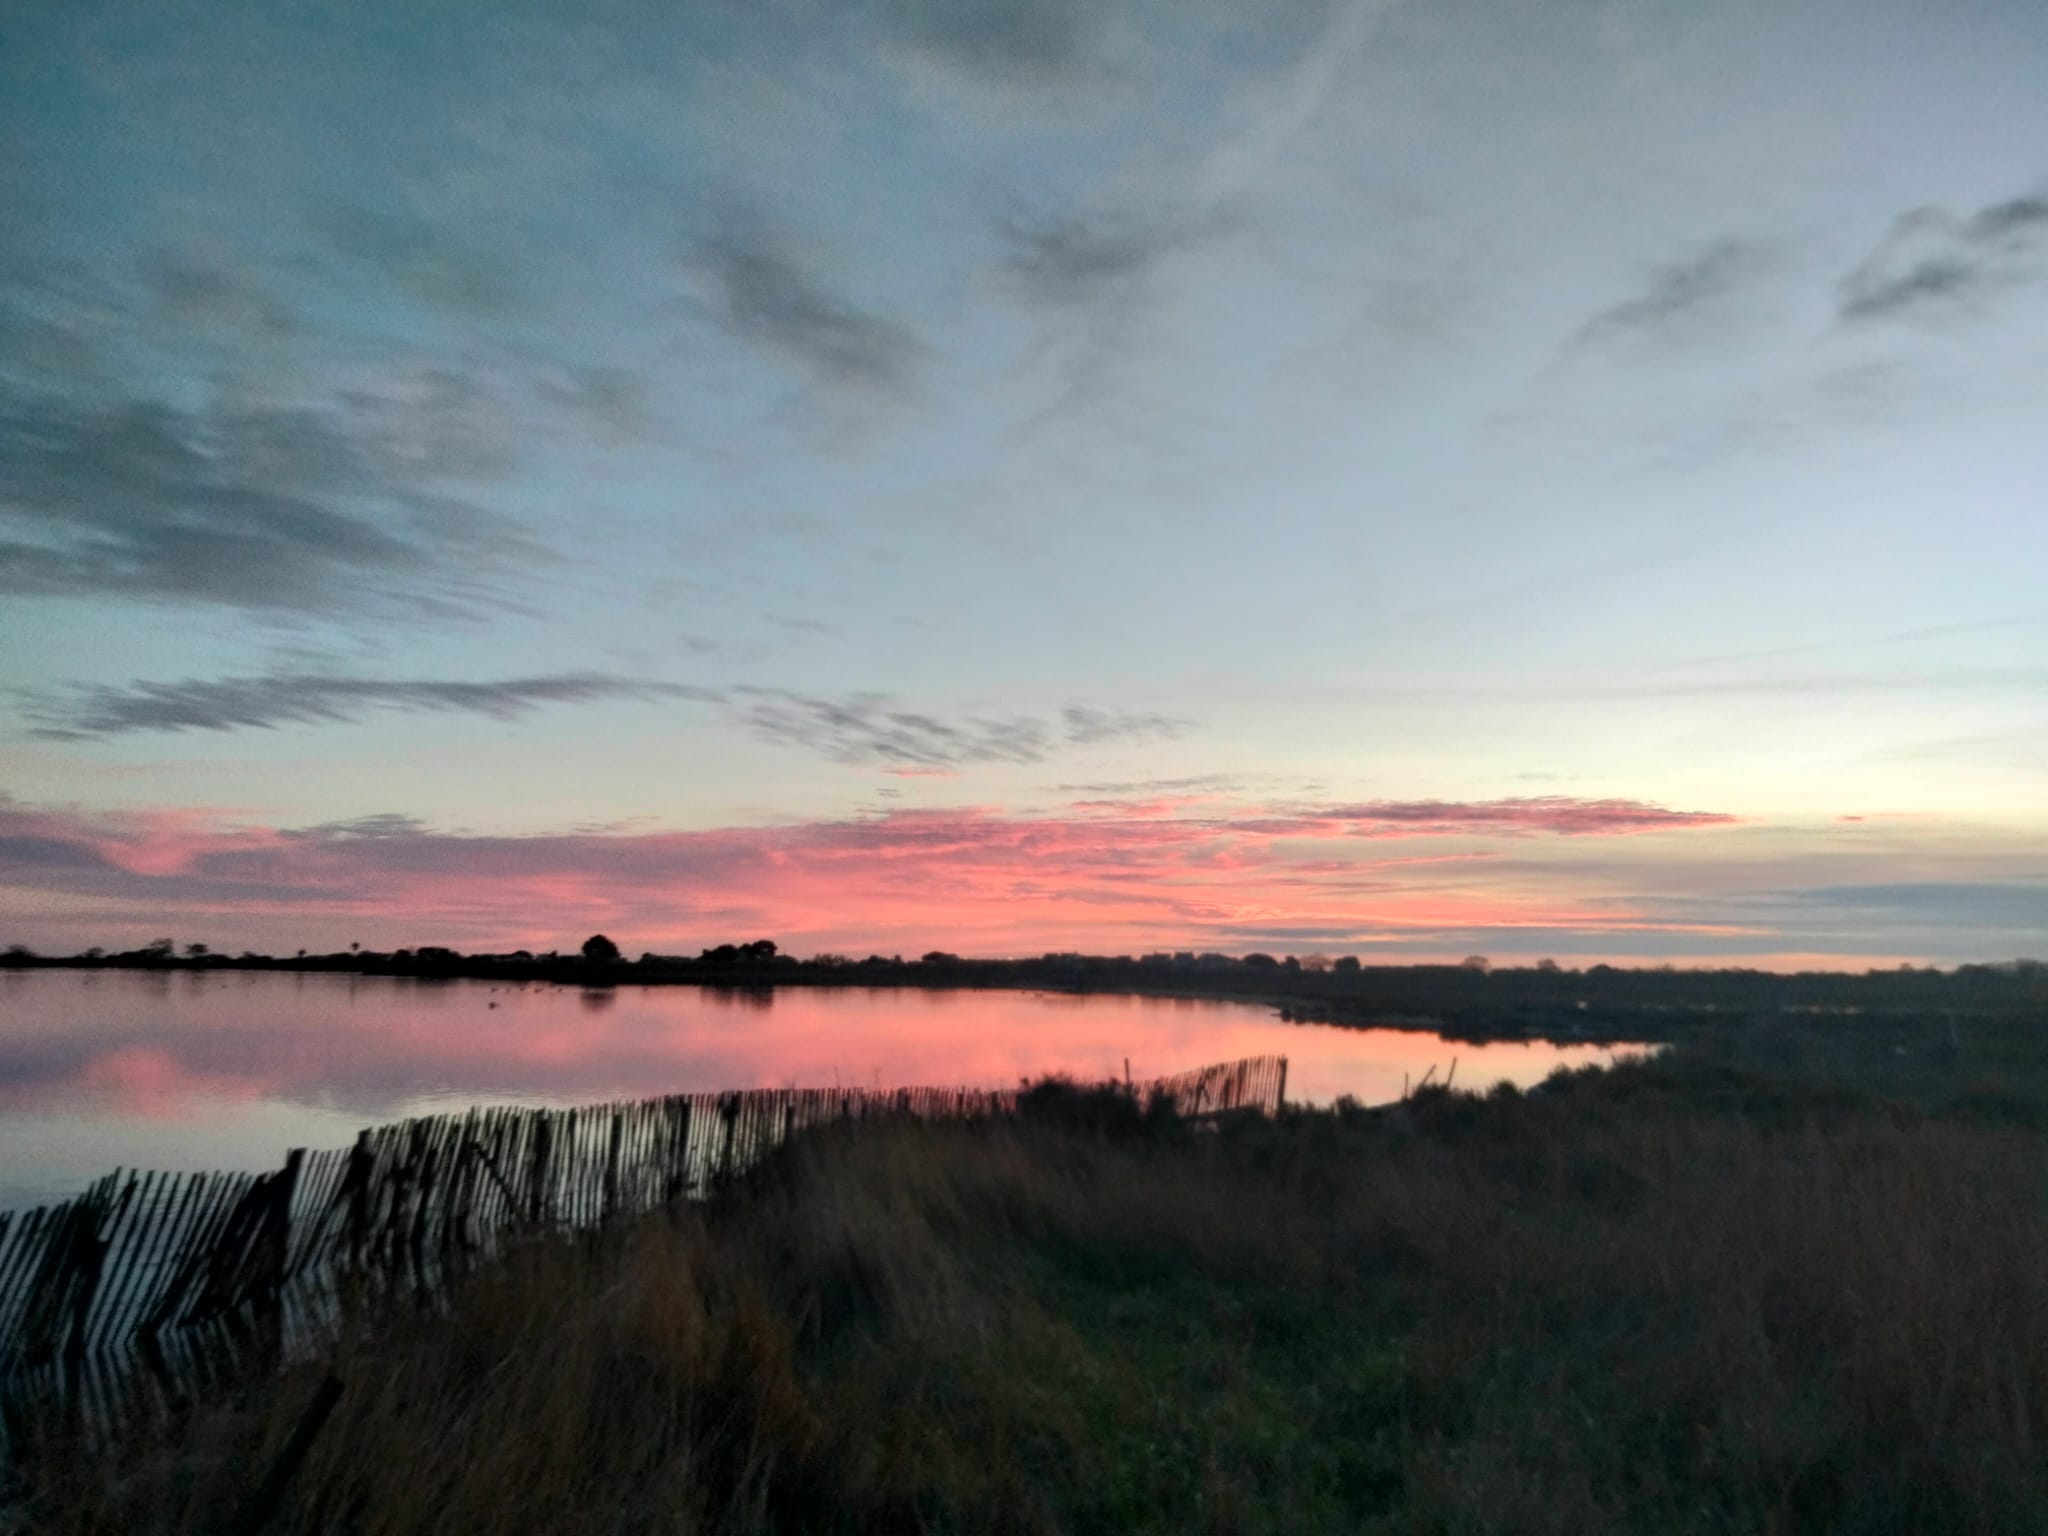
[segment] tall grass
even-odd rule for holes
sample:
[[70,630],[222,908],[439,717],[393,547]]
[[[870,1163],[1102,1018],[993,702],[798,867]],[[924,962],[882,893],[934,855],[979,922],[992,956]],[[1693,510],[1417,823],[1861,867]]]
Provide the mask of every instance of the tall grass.
[[979,1126],[868,1125],[796,1142],[732,1199],[581,1242],[530,1247],[472,1281],[448,1318],[399,1320],[339,1346],[333,1359],[195,1412],[156,1441],[97,1458],[53,1427],[27,1449],[22,1494],[35,1528],[66,1532],[219,1530],[282,1450],[326,1369],[345,1389],[267,1531],[372,1533],[938,1531],[2001,1532],[2048,1529],[2048,1185],[2042,1135],[2017,1114],[1927,1110],[1683,1054],[1558,1081],[1539,1095],[1426,1093],[1393,1112],[1304,1113],[1213,1130],[1094,1117],[1063,1100],[1016,1122]]

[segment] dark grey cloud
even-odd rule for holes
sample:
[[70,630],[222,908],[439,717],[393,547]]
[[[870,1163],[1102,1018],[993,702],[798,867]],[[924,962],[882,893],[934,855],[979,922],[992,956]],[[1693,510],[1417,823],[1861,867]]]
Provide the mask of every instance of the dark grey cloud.
[[1061,711],[1066,740],[1076,745],[1095,745],[1109,742],[1165,740],[1176,739],[1194,722],[1160,714],[1117,709],[1101,709],[1071,704]]
[[834,636],[839,633],[837,627],[825,621],[806,616],[774,613],[766,613],[762,616],[765,622],[775,627],[793,632],[822,637]]
[[357,384],[338,393],[346,434],[357,450],[388,481],[494,481],[504,476],[515,464],[517,434],[500,399],[472,373],[444,366],[403,369],[378,378],[374,384]]
[[1745,289],[1767,264],[1766,248],[1751,242],[1729,238],[1717,240],[1683,258],[1654,269],[1642,291],[1590,318],[1577,335],[1578,342],[1595,344],[1630,338],[1669,336],[1719,312],[1728,300]]
[[905,326],[862,309],[810,270],[785,237],[758,220],[736,213],[693,247],[693,265],[710,279],[718,319],[735,335],[781,354],[825,384],[897,391],[911,384],[924,347]]
[[330,206],[310,218],[311,231],[342,264],[367,267],[410,300],[461,321],[499,318],[528,306],[532,299],[515,258],[481,231],[452,220],[434,220],[418,210],[394,206],[372,209],[359,203]]
[[2022,197],[1986,207],[1973,216],[1968,223],[1968,231],[1972,238],[1982,241],[1995,241],[2016,235],[2033,235],[2048,227],[2048,197]]
[[860,694],[831,699],[779,690],[748,688],[735,690],[735,711],[750,730],[762,739],[812,750],[836,761],[945,767],[984,762],[1033,763],[1042,759],[1053,743],[1053,734],[1043,721],[1029,717],[979,718],[950,721],[902,708],[886,694]]
[[1225,234],[1237,224],[1230,212],[1220,210],[1200,215],[1143,220],[1125,218],[1092,220],[1069,216],[1035,223],[1014,218],[1003,221],[1000,231],[1009,250],[1008,265],[1025,293],[1037,301],[1056,306],[1078,306],[1137,291],[1168,260]]
[[643,440],[652,436],[656,428],[650,381],[640,371],[614,366],[570,367],[541,377],[535,387],[535,395],[544,405],[573,419],[595,426],[606,436],[616,440]]
[[542,554],[517,527],[457,494],[458,482],[501,470],[509,456],[486,425],[482,401],[458,381],[438,374],[392,396],[360,391],[322,406],[216,404],[187,408],[131,393],[0,385],[0,594],[120,597],[307,615],[358,612],[473,613],[497,604],[512,573]]
[[713,690],[599,673],[567,673],[481,682],[390,679],[275,673],[245,677],[160,683],[139,681],[123,687],[90,686],[33,695],[25,711],[36,736],[46,739],[87,740],[141,732],[218,731],[268,729],[290,724],[349,722],[379,710],[470,714],[508,720],[544,705],[592,703],[618,699],[717,702],[723,697]]
[[1086,60],[1099,8],[1083,0],[868,0],[868,10],[900,46],[973,74],[1008,84],[1044,84],[1071,73]]
[[1026,764],[1039,762],[1062,746],[1084,746],[1119,740],[1152,740],[1177,735],[1192,722],[1127,710],[1068,706],[1057,725],[1032,715],[943,717],[906,708],[889,695],[869,692],[828,698],[785,690],[742,687],[731,690],[729,708],[745,727],[760,738],[817,752],[836,761],[940,770],[991,762]]
[[2029,196],[1988,205],[1965,217],[1942,208],[1924,208],[1899,217],[1872,253],[1839,283],[1838,316],[1843,323],[1867,322],[1903,316],[1926,317],[1968,309],[2014,287],[2048,278],[2048,198]]
[[183,327],[204,327],[214,331],[265,331],[284,334],[299,329],[299,316],[247,265],[188,250],[160,248],[145,253],[138,263],[137,276],[148,302],[147,318],[152,323]]
[[94,740],[132,734],[269,729],[290,725],[351,723],[376,712],[465,714],[505,720],[548,706],[587,704],[616,700],[689,702],[714,706],[728,719],[761,740],[814,752],[835,761],[940,770],[978,763],[1036,763],[1063,745],[1154,739],[1176,734],[1190,722],[1131,711],[1073,706],[1063,712],[1061,728],[1030,715],[945,717],[909,708],[885,693],[859,693],[834,697],[752,686],[717,688],[601,672],[569,672],[479,682],[346,676],[311,670],[203,680],[77,686],[26,692],[22,712],[36,738],[66,741]]

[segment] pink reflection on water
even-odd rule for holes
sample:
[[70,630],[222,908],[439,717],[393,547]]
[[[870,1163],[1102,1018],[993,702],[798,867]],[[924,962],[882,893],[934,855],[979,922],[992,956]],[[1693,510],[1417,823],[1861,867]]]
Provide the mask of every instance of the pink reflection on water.
[[189,1069],[168,1050],[158,1046],[121,1046],[91,1058],[80,1075],[80,1085],[87,1095],[119,1113],[143,1119],[172,1119],[190,1116],[196,1103],[210,1100],[247,1101],[266,1097],[267,1086],[259,1077]]
[[1462,1045],[1421,1033],[1287,1025],[1268,1009],[1240,1003],[1014,992],[787,988],[772,992],[639,986],[603,991],[337,976],[12,972],[0,986],[0,1204],[66,1191],[117,1162],[166,1168],[267,1165],[289,1144],[342,1145],[360,1125],[480,1103],[564,1104],[674,1092],[769,1086],[1005,1085],[1049,1072],[1146,1078],[1249,1055],[1287,1055],[1290,1099],[1388,1101],[1434,1066],[1440,1078],[1456,1059],[1458,1084],[1535,1083],[1559,1065],[1607,1060],[1603,1047],[1536,1044]]

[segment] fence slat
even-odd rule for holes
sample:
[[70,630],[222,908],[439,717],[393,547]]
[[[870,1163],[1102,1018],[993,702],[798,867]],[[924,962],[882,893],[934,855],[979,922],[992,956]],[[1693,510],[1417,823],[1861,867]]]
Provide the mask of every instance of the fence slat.
[[[406,1287],[431,1300],[466,1262],[497,1252],[519,1232],[587,1230],[720,1189],[808,1129],[880,1116],[971,1121],[1015,1111],[1018,1089],[836,1087],[679,1094],[560,1110],[503,1106],[393,1123],[360,1132],[352,1148],[292,1153],[274,1173],[110,1174],[73,1200],[0,1215],[0,1416],[22,1391],[58,1390],[87,1412],[109,1418],[165,1408],[258,1359],[311,1349],[353,1290],[380,1297]],[[1184,1115],[1284,1107],[1286,1058],[1262,1057],[1213,1066],[1129,1087],[1141,1105],[1169,1102]],[[70,1359],[66,1388],[38,1361]]]

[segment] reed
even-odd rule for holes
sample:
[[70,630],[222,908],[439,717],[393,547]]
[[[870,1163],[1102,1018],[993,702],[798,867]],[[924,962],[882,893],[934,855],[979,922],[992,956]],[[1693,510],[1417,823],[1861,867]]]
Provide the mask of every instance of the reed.
[[[593,1532],[1241,1532],[1792,1533],[1961,1536],[2048,1529],[2048,1212],[2041,1203],[2042,1131],[1992,1103],[1925,1109],[1834,1085],[1769,1078],[1685,1053],[1483,1098],[1431,1086],[1396,1108],[1221,1118],[1211,1130],[1088,1112],[1085,1093],[1047,1095],[1047,1112],[931,1125],[888,1116],[795,1138],[736,1182],[731,1200],[685,1201],[586,1237],[540,1239],[467,1276],[441,1315],[406,1314],[110,1454],[39,1439],[22,1500],[34,1528],[60,1533],[215,1531],[292,1467],[264,1535]],[[342,1385],[317,1436],[303,1443],[330,1374]]]
[[[895,1116],[927,1121],[981,1119],[1015,1112],[1018,1090],[833,1088],[678,1095],[561,1110],[496,1108],[414,1119],[363,1131],[349,1150],[295,1151],[272,1173],[155,1174],[115,1171],[72,1200],[0,1219],[0,1411],[18,1412],[23,1397],[62,1397],[91,1422],[110,1425],[182,1402],[223,1372],[304,1356],[346,1306],[403,1294],[432,1302],[449,1280],[521,1239],[617,1224],[730,1183],[791,1138],[823,1126]],[[1134,1107],[1166,1106],[1190,1116],[1249,1109],[1277,1113],[1284,1094],[1285,1060],[1261,1058],[1214,1066],[1124,1089]]]

